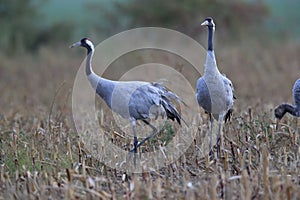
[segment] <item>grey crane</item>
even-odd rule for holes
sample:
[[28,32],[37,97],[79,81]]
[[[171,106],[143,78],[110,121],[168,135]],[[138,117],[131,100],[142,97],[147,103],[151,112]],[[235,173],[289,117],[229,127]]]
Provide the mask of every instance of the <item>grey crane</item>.
[[[200,25],[208,27],[208,48],[205,66],[204,74],[198,79],[197,83],[196,98],[200,107],[202,107],[210,116],[210,142],[209,146],[210,150],[210,154],[212,157],[212,136],[213,124],[214,118],[218,120],[219,125],[218,134],[218,139],[222,145],[221,129],[223,120],[225,118],[225,122],[230,118],[235,97],[234,97],[233,93],[234,89],[232,83],[225,75],[220,73],[218,69],[215,57],[213,43],[213,37],[215,29],[215,25],[212,18],[209,17],[204,20],[204,22]],[[220,149],[220,145],[218,145],[218,156]]]
[[275,117],[277,120],[277,126],[279,122],[287,112],[296,117],[300,117],[300,78],[295,81],[292,92],[294,100],[294,104],[296,105],[292,105],[287,103],[283,103],[277,106],[274,111]]
[[[93,88],[96,92],[106,103],[112,110],[120,115],[124,118],[130,120],[132,126],[134,138],[134,147],[129,151],[132,152],[137,153],[137,148],[143,144],[149,139],[159,133],[155,127],[150,123],[150,119],[155,118],[155,120],[158,116],[165,117],[174,121],[175,120],[181,125],[181,116],[172,102],[181,102],[180,98],[175,94],[159,83],[152,83],[140,81],[115,81],[106,79],[93,72],[92,65],[92,59],[94,52],[94,46],[90,39],[84,38],[70,46],[70,48],[78,46],[86,48],[87,50],[86,66],[85,71],[88,79]],[[145,137],[142,141],[138,142],[136,131],[136,120],[141,120],[147,125],[151,127],[153,131],[149,136]]]

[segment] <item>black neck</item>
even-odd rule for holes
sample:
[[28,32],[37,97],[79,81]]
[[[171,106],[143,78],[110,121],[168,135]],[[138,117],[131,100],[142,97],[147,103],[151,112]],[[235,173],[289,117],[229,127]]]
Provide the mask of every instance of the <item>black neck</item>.
[[87,51],[87,55],[88,55],[93,51],[91,47],[89,46],[86,47]]
[[294,116],[298,117],[297,112],[298,111],[295,106],[288,104],[284,103],[286,104],[281,104],[280,107],[283,111],[282,113],[281,111],[281,116],[278,117],[281,118],[286,114],[284,113],[288,113],[292,115],[293,116]]
[[213,51],[213,38],[214,30],[213,26],[208,26],[208,49],[209,51]]
[[296,107],[293,106],[289,104],[284,104],[285,106],[286,112],[290,113],[291,115],[296,116],[296,111],[297,113]]

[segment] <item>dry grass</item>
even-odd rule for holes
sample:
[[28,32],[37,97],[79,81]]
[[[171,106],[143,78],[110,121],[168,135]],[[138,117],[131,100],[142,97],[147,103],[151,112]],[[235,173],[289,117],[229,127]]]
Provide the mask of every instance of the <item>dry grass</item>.
[[[113,198],[138,199],[260,199],[298,199],[300,194],[299,181],[299,138],[297,120],[289,116],[285,117],[279,129],[275,130],[274,126],[273,107],[281,101],[291,101],[290,93],[293,83],[299,76],[300,61],[298,57],[299,45],[290,42],[283,46],[277,44],[266,46],[249,42],[241,47],[231,47],[217,51],[219,66],[234,82],[238,97],[233,118],[224,128],[225,144],[221,159],[210,161],[199,153],[200,138],[196,137],[186,153],[173,163],[157,171],[145,172],[141,174],[132,174],[127,181],[123,173],[108,167],[91,156],[76,132],[72,120],[70,94],[73,79],[81,60],[77,59],[73,60],[74,54],[67,54],[63,51],[52,51],[45,48],[40,51],[37,56],[22,56],[14,60],[1,57],[0,80],[1,103],[0,128],[1,163],[0,174],[1,199],[56,199],[60,198],[75,199],[90,199],[94,198],[109,199]],[[110,120],[110,114],[104,114],[103,129],[117,146],[131,143],[113,132],[115,126]],[[208,131],[208,118],[202,114],[197,134]],[[56,91],[64,81],[64,83],[54,99]],[[165,136],[159,136],[157,140],[164,140]],[[147,143],[144,148],[151,144]]]

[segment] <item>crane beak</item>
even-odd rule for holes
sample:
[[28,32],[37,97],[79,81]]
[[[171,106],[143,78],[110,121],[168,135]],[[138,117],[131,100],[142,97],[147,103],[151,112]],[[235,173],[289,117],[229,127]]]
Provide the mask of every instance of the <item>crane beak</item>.
[[77,42],[69,46],[69,48],[78,47],[76,46],[81,46],[81,42],[79,42],[81,41]]

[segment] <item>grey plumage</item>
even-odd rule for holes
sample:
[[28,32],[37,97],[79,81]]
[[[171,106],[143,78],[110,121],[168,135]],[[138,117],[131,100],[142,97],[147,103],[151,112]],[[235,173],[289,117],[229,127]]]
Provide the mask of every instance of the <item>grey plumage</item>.
[[208,87],[204,78],[205,77],[200,77],[197,82],[196,97],[198,103],[207,113],[211,113],[212,109],[211,108],[211,100],[212,102],[210,95]]
[[282,118],[287,112],[296,117],[300,117],[300,78],[296,80],[293,87],[292,93],[294,101],[294,105],[293,105],[287,103],[283,103],[276,107],[274,111],[275,117],[280,120],[282,119]]
[[221,125],[223,119],[227,120],[231,114],[234,101],[234,97],[233,93],[234,89],[232,83],[225,75],[220,73],[218,69],[215,57],[213,45],[213,36],[215,29],[215,25],[212,18],[206,18],[202,24],[208,27],[208,48],[205,66],[204,75],[198,79],[197,83],[196,98],[199,104],[206,112],[210,114],[211,118],[210,144],[210,151],[212,147],[212,133],[213,117],[219,121],[219,129],[218,136],[220,139]]
[[295,82],[294,86],[293,87],[293,95],[295,106],[299,111],[300,107],[300,79],[297,79]]
[[[181,121],[180,113],[177,110],[175,105],[172,104],[172,101],[180,102],[180,100],[178,96],[170,91],[162,85],[158,83],[152,83],[140,81],[115,81],[106,79],[99,76],[93,72],[91,62],[94,51],[94,45],[88,38],[84,38],[78,42],[71,45],[71,47],[80,46],[87,48],[86,69],[86,74],[90,83],[96,92],[106,103],[112,110],[120,115],[124,118],[130,120],[133,129],[134,137],[134,147],[131,151],[137,152],[137,148],[150,138],[158,133],[155,127],[149,123],[151,118],[157,119],[159,116],[166,117],[174,121],[175,119],[180,125]],[[136,124],[136,120],[141,120],[153,129],[153,133],[138,143],[137,137],[135,129]]]

